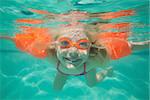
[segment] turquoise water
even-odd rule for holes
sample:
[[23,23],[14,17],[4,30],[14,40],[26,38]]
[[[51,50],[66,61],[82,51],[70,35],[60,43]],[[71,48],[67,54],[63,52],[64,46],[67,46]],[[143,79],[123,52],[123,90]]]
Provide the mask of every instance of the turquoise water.
[[[114,68],[114,76],[110,78],[107,78],[103,81],[95,86],[91,88],[86,85],[85,80],[83,76],[79,76],[77,77],[71,76],[67,82],[63,90],[59,92],[53,90],[52,86],[56,72],[55,66],[56,66],[55,62],[48,62],[48,60],[39,59],[18,50],[12,42],[4,40],[0,40],[0,100],[148,100],[149,91],[149,63],[148,65],[149,57],[149,50],[145,49],[137,52],[135,52],[131,55],[115,61],[112,61],[109,65]],[[63,13],[67,12],[71,10],[82,10],[90,12],[99,12],[116,11],[128,9],[136,9],[136,16],[120,18],[112,20],[112,22],[122,22],[122,21],[135,23],[135,27],[132,27],[133,36],[128,38],[129,40],[140,41],[149,39],[148,31],[148,4],[148,0],[112,0],[0,0],[0,35],[5,35],[14,36],[18,32],[17,25],[13,22],[18,18],[40,18],[40,15],[31,13],[26,9],[31,8],[45,10],[56,13]],[[141,23],[141,25],[136,25],[136,23]]]

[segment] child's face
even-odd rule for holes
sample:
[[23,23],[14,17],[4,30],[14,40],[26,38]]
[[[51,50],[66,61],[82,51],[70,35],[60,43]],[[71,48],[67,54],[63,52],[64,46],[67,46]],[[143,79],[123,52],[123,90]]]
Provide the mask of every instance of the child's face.
[[57,47],[56,45],[57,57],[58,59],[62,65],[68,68],[73,68],[78,67],[85,63],[87,60],[89,54],[90,44],[88,39],[86,35],[81,33],[77,33],[79,32],[72,34],[66,34],[62,36],[61,36],[57,39],[58,43]]

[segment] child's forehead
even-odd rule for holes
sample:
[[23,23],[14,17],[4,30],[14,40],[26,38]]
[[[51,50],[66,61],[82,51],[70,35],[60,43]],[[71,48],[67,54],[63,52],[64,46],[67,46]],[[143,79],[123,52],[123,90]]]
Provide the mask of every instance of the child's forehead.
[[82,39],[88,39],[88,38],[85,33],[80,33],[82,32],[74,31],[76,32],[66,33],[58,37],[60,38],[62,37],[66,37],[72,40],[72,41],[76,41],[75,42]]

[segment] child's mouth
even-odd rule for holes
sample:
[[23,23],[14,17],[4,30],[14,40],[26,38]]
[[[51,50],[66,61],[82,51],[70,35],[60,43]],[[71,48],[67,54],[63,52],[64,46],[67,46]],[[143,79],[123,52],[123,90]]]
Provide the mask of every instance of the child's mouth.
[[69,63],[73,63],[73,64],[81,61],[81,59],[77,58],[73,59],[75,58],[70,58],[64,57],[65,61],[67,61]]

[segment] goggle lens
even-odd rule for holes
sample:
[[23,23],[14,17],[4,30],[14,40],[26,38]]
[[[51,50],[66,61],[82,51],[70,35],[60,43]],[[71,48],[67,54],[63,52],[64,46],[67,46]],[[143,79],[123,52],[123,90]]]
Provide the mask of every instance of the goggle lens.
[[78,43],[78,48],[81,49],[88,49],[90,46],[90,44],[88,40],[80,40]]
[[86,39],[80,40],[76,43],[72,42],[70,39],[66,38],[62,38],[59,40],[59,44],[60,48],[64,49],[67,48],[71,48],[69,47],[74,46],[79,49],[88,49],[90,46],[90,42],[87,40]]
[[70,45],[70,40],[66,39],[62,39],[62,41],[61,39],[59,43],[61,44],[59,44],[61,48],[68,48],[72,45]]

